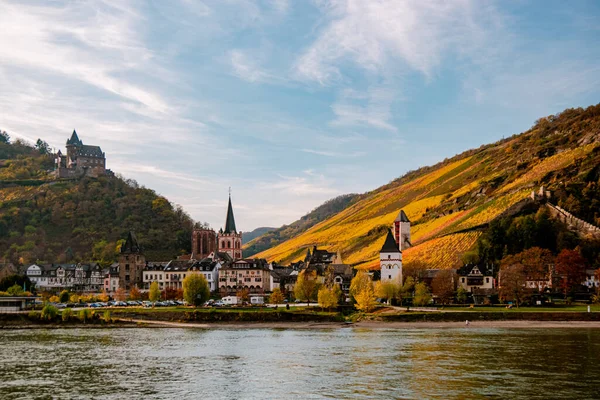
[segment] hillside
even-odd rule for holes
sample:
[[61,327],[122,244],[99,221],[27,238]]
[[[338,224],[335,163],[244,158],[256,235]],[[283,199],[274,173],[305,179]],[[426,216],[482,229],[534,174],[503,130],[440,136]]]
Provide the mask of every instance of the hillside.
[[7,142],[7,135],[0,137],[0,257],[16,264],[26,264],[37,260],[45,262],[92,260],[108,263],[113,260],[120,241],[125,238],[129,230],[135,230],[149,260],[169,259],[176,255],[191,251],[190,237],[193,221],[181,208],[173,205],[150,189],[138,186],[137,182],[117,177],[86,178],[78,180],[56,180],[47,172],[54,168],[53,157],[47,154],[47,146],[32,147],[20,141]]
[[498,142],[468,151],[432,166],[410,172],[388,184],[364,195],[344,209],[293,238],[261,252],[257,256],[284,263],[302,259],[307,247],[315,245],[334,251],[340,251],[345,262],[360,268],[370,268],[378,265],[378,252],[382,245],[386,232],[400,209],[404,209],[412,223],[412,239],[413,247],[404,252],[405,262],[422,261],[430,268],[447,268],[460,264],[465,253],[474,249],[478,240],[487,230],[490,222],[504,216],[516,204],[528,197],[533,189],[543,185],[553,192],[552,202],[588,222],[600,226],[600,104],[583,109],[569,109],[559,114],[539,119],[531,129]]
[[248,240],[247,236],[243,236],[246,243],[243,248],[244,257],[251,257],[260,252],[275,246],[301,234],[320,222],[325,220],[333,216],[347,207],[360,197],[356,194],[347,194],[329,200],[296,221],[292,223],[273,230],[253,240]]
[[244,241],[249,242],[263,235],[276,229],[278,228],[268,227],[260,227],[248,232],[243,232],[243,237]]

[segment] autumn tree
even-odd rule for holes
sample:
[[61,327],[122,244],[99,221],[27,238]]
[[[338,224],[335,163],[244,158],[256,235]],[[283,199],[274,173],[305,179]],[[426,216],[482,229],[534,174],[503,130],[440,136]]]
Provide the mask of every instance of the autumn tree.
[[386,281],[380,281],[376,282],[374,288],[375,294],[378,298],[385,299],[388,305],[391,304],[391,300],[398,297],[400,289],[399,284],[393,281],[388,280]]
[[137,300],[141,299],[141,293],[139,289],[135,286],[130,290],[129,297],[129,299],[132,300]]
[[109,297],[107,293],[103,290],[101,294],[99,295],[98,296],[98,300],[102,302],[106,302],[109,301]]
[[282,293],[280,288],[274,288],[269,298],[270,303],[273,304],[279,304],[283,302],[284,301],[284,297]]
[[514,301],[517,307],[527,298],[530,293],[530,291],[527,285],[527,279],[525,271],[525,267],[521,264],[517,263],[518,264],[510,264],[502,267],[499,273],[499,286],[498,288],[500,297],[505,300]]
[[370,312],[377,306],[373,284],[370,277],[366,271],[359,270],[356,275],[352,280],[350,286],[350,294],[356,303],[355,306],[358,310],[365,312]]
[[551,266],[554,262],[554,258],[552,254],[549,250],[537,247],[533,247],[517,254],[504,257],[501,262],[501,269],[511,265],[521,265],[524,276],[527,280],[538,282],[537,288],[541,291],[548,287],[550,276]]
[[127,297],[127,294],[124,288],[121,287],[117,289],[114,296],[116,300],[121,301],[125,301]]
[[430,304],[432,298],[431,293],[427,285],[423,282],[420,282],[415,285],[415,293],[413,299],[413,304],[417,306],[424,306]]
[[424,262],[420,260],[414,260],[404,263],[403,268],[403,275],[406,277],[412,277],[415,282],[421,281],[425,276],[428,265]]
[[334,288],[330,288],[326,286],[322,286],[318,292],[318,302],[321,307],[329,310],[332,308],[337,307],[338,303],[338,298]]
[[59,297],[59,301],[62,303],[67,303],[69,300],[69,296],[70,298],[69,292],[66,290],[64,290],[60,292]]
[[203,274],[189,274],[183,281],[183,295],[188,304],[196,306],[196,307],[203,304],[209,299],[210,295],[210,291],[208,283],[206,279]]
[[161,292],[160,291],[158,282],[155,281],[151,283],[149,290],[149,300],[154,303],[160,299]]
[[238,290],[237,289],[236,296],[241,303],[246,302],[250,301],[250,294],[248,289],[247,288],[243,288]]
[[294,293],[296,298],[300,300],[307,301],[308,304],[310,304],[310,300],[314,297],[318,284],[316,271],[313,270],[309,271],[305,269],[301,271],[298,275],[296,284],[294,288]]
[[447,304],[453,299],[457,280],[456,274],[454,270],[440,270],[435,276],[432,281],[432,291],[433,295],[437,296],[438,300],[443,304]]
[[572,292],[575,287],[582,284],[586,278],[586,262],[578,249],[573,250],[563,249],[556,258],[556,274],[560,277],[559,286],[564,294],[565,298],[567,298],[568,293]]

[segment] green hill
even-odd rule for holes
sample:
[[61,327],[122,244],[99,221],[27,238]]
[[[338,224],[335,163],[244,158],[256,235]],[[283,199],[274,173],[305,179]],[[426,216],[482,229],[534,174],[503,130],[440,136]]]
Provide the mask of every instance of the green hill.
[[38,261],[55,262],[68,260],[95,260],[107,263],[113,261],[117,249],[129,230],[134,230],[149,260],[163,260],[192,250],[190,240],[193,221],[184,211],[150,189],[140,186],[134,181],[115,176],[105,176],[97,179],[87,178],[76,180],[55,180],[49,172],[55,167],[53,157],[47,153],[47,146],[32,147],[21,141],[9,142],[5,134],[0,137],[0,257],[16,264],[25,264]]
[[298,260],[304,256],[306,249],[316,245],[335,252],[340,251],[345,262],[360,268],[371,268],[378,265],[378,253],[388,228],[396,217],[400,209],[404,209],[412,223],[412,247],[404,252],[406,262],[416,261],[425,262],[429,268],[449,268],[460,264],[466,254],[478,251],[491,222],[502,219],[505,228],[509,229],[524,202],[534,189],[544,186],[553,193],[551,201],[583,220],[600,226],[600,104],[586,108],[568,109],[558,114],[538,119],[532,128],[523,133],[477,149],[470,150],[434,165],[410,172],[386,185],[357,197],[342,210],[284,241],[275,241],[257,256],[284,263]]

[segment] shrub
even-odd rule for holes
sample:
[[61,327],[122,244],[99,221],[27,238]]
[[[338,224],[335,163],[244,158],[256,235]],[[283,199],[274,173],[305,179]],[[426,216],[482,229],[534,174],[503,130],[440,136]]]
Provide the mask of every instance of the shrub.
[[93,314],[92,315],[92,310],[85,308],[83,309],[81,309],[79,313],[79,320],[84,323],[85,323],[92,318]]
[[58,309],[54,306],[50,304],[46,304],[43,308],[40,317],[42,320],[46,320],[51,321],[55,319],[58,313]]
[[103,316],[103,320],[108,323],[109,322],[111,322],[111,315],[110,310],[105,310]]
[[28,314],[28,318],[31,319],[39,319],[40,317],[40,313],[32,310]]
[[69,301],[70,296],[68,291],[67,290],[63,290],[60,294],[59,296],[59,300],[61,303],[65,303]]
[[62,317],[62,321],[67,322],[69,321],[72,316],[73,313],[71,308],[66,308],[62,311],[61,315]]

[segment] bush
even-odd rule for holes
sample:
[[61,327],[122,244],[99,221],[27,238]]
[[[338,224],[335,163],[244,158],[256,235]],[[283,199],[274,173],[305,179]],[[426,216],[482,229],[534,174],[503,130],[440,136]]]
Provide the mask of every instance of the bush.
[[70,296],[68,291],[67,290],[63,290],[60,294],[59,296],[59,300],[61,303],[65,303],[69,302],[69,300]]
[[66,308],[62,311],[61,315],[62,317],[62,321],[67,322],[69,321],[73,314],[72,309],[70,308]]
[[40,317],[42,320],[46,320],[51,321],[55,319],[58,314],[58,309],[54,306],[50,304],[46,304],[42,310]]
[[92,310],[85,308],[83,309],[81,309],[78,316],[80,321],[84,323],[85,323],[91,319],[93,315],[92,312]]
[[111,315],[110,310],[105,310],[103,316],[103,320],[108,323],[109,322],[111,322]]
[[30,311],[28,314],[28,318],[31,319],[39,319],[40,317],[40,313],[36,311]]

